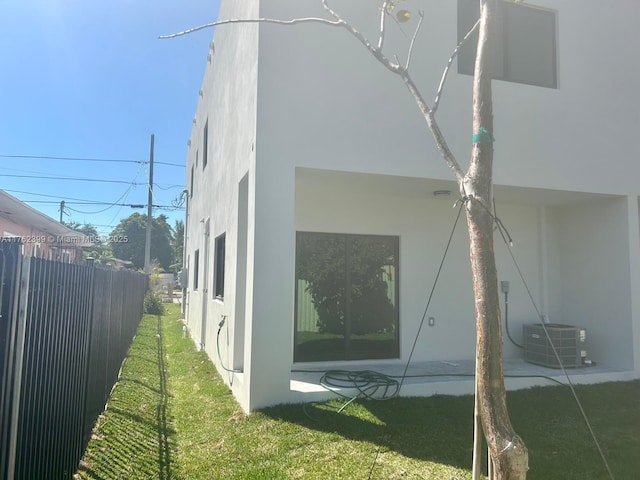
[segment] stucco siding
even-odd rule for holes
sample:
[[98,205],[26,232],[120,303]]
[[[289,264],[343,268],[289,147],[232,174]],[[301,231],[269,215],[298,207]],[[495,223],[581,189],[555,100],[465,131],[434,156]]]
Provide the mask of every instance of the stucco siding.
[[[258,25],[236,25],[217,28],[206,64],[206,69],[200,93],[187,154],[187,185],[191,190],[191,173],[193,168],[193,188],[190,193],[187,232],[190,283],[187,316],[189,327],[195,342],[203,346],[211,358],[217,358],[217,327],[224,316],[226,321],[220,336],[220,355],[229,369],[235,364],[243,367],[246,362],[235,355],[233,341],[235,330],[235,311],[239,302],[245,306],[244,315],[250,317],[252,288],[244,288],[245,299],[237,299],[235,295],[237,275],[238,217],[240,181],[246,178],[245,221],[244,229],[246,256],[243,277],[248,284],[252,283],[253,238],[256,132]],[[223,300],[214,298],[215,238],[225,234],[225,288]],[[222,2],[219,18],[254,18],[258,16],[259,0],[238,2]],[[248,408],[248,388],[239,380],[233,387],[243,407]],[[200,261],[198,289],[193,289],[194,258],[197,249]],[[204,155],[204,138],[205,124],[208,132],[206,166]],[[250,337],[251,326],[238,328]],[[208,221],[210,234],[205,235]]]
[[[452,208],[456,197],[434,198],[429,184],[425,182],[423,191],[416,191],[411,185],[414,179],[388,178],[371,175],[349,174],[301,169],[298,173],[296,187],[296,231],[305,231],[400,236],[400,362],[406,362],[457,216],[457,209]],[[435,326],[429,328],[426,321],[412,359],[417,362],[428,361],[470,359],[475,355],[475,324],[466,221],[463,213],[458,222],[427,315],[435,318]],[[497,204],[499,215],[514,241],[514,253],[537,305],[541,308],[541,241],[538,206],[529,205]],[[499,278],[510,282],[509,307],[510,329],[516,341],[521,341],[522,324],[538,322],[537,316],[505,244],[496,231],[495,248]],[[520,350],[505,338],[505,357],[521,357]]]
[[[639,34],[631,19],[640,15],[640,4],[628,0],[607,4],[590,0],[577,3],[542,0],[535,4],[557,10],[558,88],[554,89],[499,81],[493,83],[496,148],[495,181],[500,184],[608,193],[638,192],[636,178],[640,173],[640,148],[633,139],[640,124],[640,115],[635,107],[639,98],[640,62],[635,57],[621,54],[620,45],[637,43]],[[413,101],[400,80],[376,62],[362,46],[343,29],[321,25],[305,24],[291,27],[264,25],[261,32],[260,83],[258,130],[262,132],[261,154],[270,161],[309,167],[445,179],[451,178]],[[412,73],[431,104],[443,69],[456,43],[456,1],[439,0],[431,2],[415,2],[427,11],[424,26],[414,49]],[[471,145],[471,76],[458,74],[454,63],[437,116],[444,134],[461,164],[466,165]],[[260,13],[273,18],[326,15],[316,0],[264,0]],[[334,3],[333,7],[371,38],[376,40],[377,9],[365,0]],[[388,26],[387,53],[404,58],[407,40],[391,21]],[[611,33],[593,36],[593,30]]]
[[578,205],[560,209],[557,216],[561,245],[559,288],[562,296],[561,316],[553,321],[582,326],[588,329],[590,356],[595,360],[621,368],[633,369],[633,339],[631,301],[632,296],[629,259],[630,249],[627,225],[627,198],[622,198]]
[[[187,320],[192,336],[215,362],[245,410],[300,399],[291,387],[294,350],[296,231],[396,236],[399,240],[399,357],[376,361],[387,368],[406,363],[457,213],[458,189],[413,100],[399,78],[387,71],[345,29],[309,23],[300,25],[246,24],[217,27],[198,103],[188,151],[187,184],[190,190],[187,230],[189,281]],[[535,4],[557,13],[557,89],[493,81],[495,154],[494,173],[496,212],[514,246],[506,246],[498,229],[494,234],[498,280],[509,282],[509,328],[514,341],[522,343],[522,325],[542,320],[584,326],[588,331],[588,356],[600,364],[640,376],[640,306],[637,293],[640,284],[639,147],[637,142],[640,63],[634,56],[623,56],[619,46],[640,42],[633,20],[640,15],[640,3],[624,0],[615,2],[540,0]],[[471,361],[475,351],[474,304],[470,274],[468,237],[463,211],[426,316],[435,318],[435,326],[424,325],[412,359],[416,362]],[[427,16],[413,52],[412,73],[430,105],[457,37],[456,0],[407,1],[408,8],[423,7]],[[458,74],[454,61],[436,119],[464,170],[471,152],[471,76]],[[328,17],[318,0],[255,0],[239,2],[223,0],[219,19]],[[331,5],[371,39],[376,39],[380,11],[368,0],[335,1]],[[215,239],[225,234],[225,298],[214,299]],[[395,23],[388,22],[385,52],[405,58],[408,40]],[[504,336],[504,356],[510,360],[521,359],[522,351]],[[367,362],[317,362],[314,367],[358,366]],[[194,258],[197,250],[200,259],[198,289],[193,288]],[[205,124],[208,131],[207,166],[203,162]],[[434,197],[436,190],[450,190],[451,196]],[[411,33],[415,18],[403,27]]]

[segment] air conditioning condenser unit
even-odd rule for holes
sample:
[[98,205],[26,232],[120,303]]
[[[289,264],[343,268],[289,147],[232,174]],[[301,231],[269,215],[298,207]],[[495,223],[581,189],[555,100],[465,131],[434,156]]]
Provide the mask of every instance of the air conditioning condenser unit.
[[[553,368],[571,368],[582,367],[586,358],[586,329],[574,326],[561,324],[525,324],[523,328],[524,348],[524,360],[530,363]],[[556,357],[553,346],[557,353]],[[548,335],[544,332],[546,328]]]

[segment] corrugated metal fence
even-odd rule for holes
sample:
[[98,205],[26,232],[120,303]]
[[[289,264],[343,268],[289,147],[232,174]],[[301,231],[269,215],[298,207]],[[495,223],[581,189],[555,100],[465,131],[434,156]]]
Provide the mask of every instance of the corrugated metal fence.
[[96,267],[67,264],[20,256],[19,244],[6,242],[0,245],[1,304],[0,331],[1,386],[0,393],[0,477],[10,480],[35,479],[70,479],[76,469],[90,436],[94,422],[103,409],[143,313],[143,298],[149,281],[146,276],[135,272],[108,270]]

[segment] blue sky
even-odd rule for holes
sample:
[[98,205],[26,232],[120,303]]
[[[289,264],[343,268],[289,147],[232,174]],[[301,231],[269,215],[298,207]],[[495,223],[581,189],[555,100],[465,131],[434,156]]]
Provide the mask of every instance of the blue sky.
[[[119,221],[134,212],[147,212],[121,206],[72,204],[84,200],[109,203],[147,204],[148,164],[11,158],[4,155],[28,155],[149,161],[150,134],[155,134],[155,161],[184,165],[187,145],[213,30],[209,29],[172,40],[158,40],[158,35],[172,33],[215,20],[219,10],[219,0],[113,0],[109,2],[86,0],[0,0],[0,156],[0,188],[54,218],[59,218],[59,201],[65,200],[69,208],[63,220],[97,225],[100,233],[108,233]],[[154,204],[170,206],[185,187],[185,168],[158,164],[154,167]],[[104,180],[99,182],[21,178],[14,175],[73,177]],[[183,211],[155,210],[153,214],[166,213],[171,223],[183,217]]]

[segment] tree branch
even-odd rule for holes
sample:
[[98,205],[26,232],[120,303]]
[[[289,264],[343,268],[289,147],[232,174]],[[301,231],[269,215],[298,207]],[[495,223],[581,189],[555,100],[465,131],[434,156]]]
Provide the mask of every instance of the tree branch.
[[385,67],[392,72],[397,74],[403,69],[398,63],[393,63],[383,54],[381,50],[376,47],[360,32],[347,22],[342,19],[335,11],[330,8],[326,0],[322,0],[322,4],[325,10],[338,22],[339,26],[342,26],[367,48],[372,55]]
[[454,174],[456,179],[461,187],[464,188],[463,183],[464,173],[450,149],[440,129],[433,112],[426,103],[421,93],[411,77],[408,71],[404,70],[399,74],[409,91],[414,98],[419,109],[424,117],[428,127],[432,134],[436,143],[438,149],[441,153],[445,161]]
[[413,48],[424,17],[424,11],[420,10],[418,11],[419,17],[418,23],[415,30],[411,40],[408,52],[407,59],[405,67],[405,70],[409,70],[411,59]]
[[389,5],[389,0],[385,0],[382,5],[380,11],[381,9],[380,20],[380,31],[377,49],[381,51],[383,47],[384,43],[385,27],[385,23],[387,12]]
[[228,19],[205,24],[180,32],[172,34],[159,36],[158,39],[170,39],[186,35],[205,29],[227,24],[246,23],[269,23],[283,25],[292,25],[306,23],[318,23],[333,26],[344,26],[345,22],[340,19],[333,21],[328,19],[317,17],[305,17],[307,18],[302,18],[287,20],[280,20],[267,18],[249,19]]
[[460,48],[465,44],[467,40],[473,33],[477,29],[480,24],[480,18],[478,20],[467,34],[463,38],[460,42],[456,47],[451,55],[445,68],[439,85],[434,102],[432,110],[434,114],[437,111],[442,93],[446,79],[453,61],[459,52]]
[[[268,23],[280,25],[293,25],[303,23],[318,23],[336,27],[343,27],[353,36],[386,68],[400,77],[411,94],[424,117],[428,127],[434,138],[438,149],[460,185],[463,185],[464,173],[450,149],[434,116],[436,108],[430,109],[408,71],[414,46],[424,15],[424,11],[419,11],[420,18],[409,47],[407,62],[405,67],[401,66],[397,55],[395,63],[388,59],[382,52],[384,41],[386,8],[390,1],[385,0],[382,6],[380,29],[380,35],[377,46],[373,45],[362,33],[345,20],[328,5],[328,0],[321,0],[323,8],[334,20],[318,17],[310,17],[287,20],[280,20],[267,18],[249,19],[229,19],[209,23],[180,32],[158,37],[162,39],[168,39],[186,35],[204,29],[226,24],[247,23]],[[478,25],[479,21],[457,47],[449,61],[439,88],[439,94],[441,92],[449,67],[462,44]]]

